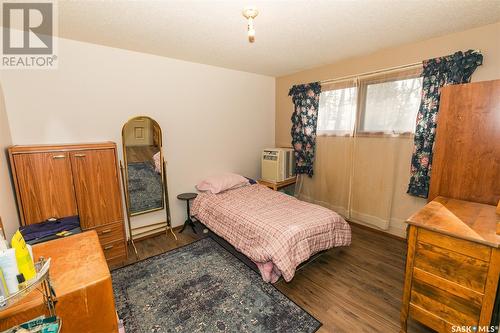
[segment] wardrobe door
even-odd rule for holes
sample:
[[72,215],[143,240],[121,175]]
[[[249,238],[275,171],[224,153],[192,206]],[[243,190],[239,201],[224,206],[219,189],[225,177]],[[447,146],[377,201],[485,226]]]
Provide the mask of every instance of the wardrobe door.
[[79,208],[80,222],[83,229],[89,229],[102,225],[123,221],[119,180],[116,161],[115,149],[100,149],[98,150],[90,150],[71,152],[71,160],[76,194]]
[[20,201],[21,216],[23,225],[38,223],[49,218],[58,218],[78,215],[69,154],[65,152],[44,152],[42,153],[35,153],[17,154],[12,156],[15,172],[15,181]]
[[497,205],[500,199],[500,80],[496,80],[465,84],[444,86],[441,91],[440,105],[436,135],[428,202],[439,196],[493,205]]

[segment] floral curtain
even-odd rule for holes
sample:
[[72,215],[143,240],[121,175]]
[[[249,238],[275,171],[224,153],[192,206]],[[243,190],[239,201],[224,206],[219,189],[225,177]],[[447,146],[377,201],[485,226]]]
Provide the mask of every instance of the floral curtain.
[[294,111],[291,118],[292,122],[291,134],[292,138],[292,144],[295,152],[296,162],[296,174],[306,174],[312,178],[313,172],[313,166],[315,150],[316,136],[316,132],[318,113],[319,99],[321,91],[321,86],[319,82],[309,83],[310,84],[295,85],[290,89],[289,94],[292,98],[294,106]]
[[444,85],[455,84],[468,83],[475,69],[482,64],[483,58],[482,54],[470,50],[464,53],[462,52],[457,52],[451,55],[427,60],[423,62],[423,72],[422,95],[420,107],[417,115],[416,126],[414,141],[414,148],[411,163],[411,176],[407,192],[411,195],[426,198],[428,197],[433,151],[432,153],[435,136],[437,123],[437,116],[439,108],[440,90]]

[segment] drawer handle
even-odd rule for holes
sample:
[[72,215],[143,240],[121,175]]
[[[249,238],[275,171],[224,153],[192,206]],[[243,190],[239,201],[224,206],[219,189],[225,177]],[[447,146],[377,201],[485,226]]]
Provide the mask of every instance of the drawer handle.
[[63,155],[55,155],[51,157],[54,159],[63,159],[67,156]]
[[101,231],[102,236],[104,234],[110,233],[112,230],[110,229],[105,230]]
[[83,158],[81,157],[86,157],[86,154],[74,154],[74,157]]
[[105,250],[109,250],[113,248],[115,246],[113,245],[107,245],[109,246],[105,246],[104,249]]

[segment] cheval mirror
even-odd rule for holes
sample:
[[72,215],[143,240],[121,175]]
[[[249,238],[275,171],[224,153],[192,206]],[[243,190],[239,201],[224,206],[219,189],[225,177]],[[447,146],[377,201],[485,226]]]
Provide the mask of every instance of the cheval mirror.
[[[139,116],[131,119],[123,125],[122,132],[123,153],[124,163],[119,165],[122,171],[123,187],[125,196],[130,240],[136,254],[138,253],[133,240],[161,231],[170,232],[176,237],[172,230],[171,226],[166,177],[166,164],[164,160],[162,148],[162,130],[158,123],[152,118],[145,116]],[[132,217],[165,209],[166,215],[166,221],[133,227],[131,221]]]

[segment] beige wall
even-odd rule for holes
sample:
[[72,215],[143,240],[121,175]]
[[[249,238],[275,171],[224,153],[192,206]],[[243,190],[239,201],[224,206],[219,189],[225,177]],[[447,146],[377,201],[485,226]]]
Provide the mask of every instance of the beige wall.
[[[472,78],[473,81],[500,79],[500,23],[489,25],[424,41],[383,50],[367,55],[349,59],[328,65],[277,78],[276,83],[276,133],[275,142],[277,146],[290,146],[291,115],[294,107],[287,92],[292,85],[357,74],[421,61],[426,59],[453,53],[459,50],[476,49],[481,50],[484,56],[484,64],[477,69]],[[405,193],[409,174],[409,167],[412,141],[407,139],[396,139],[400,152],[394,172],[397,176],[393,185],[394,189],[394,195],[392,199],[389,232],[399,235],[404,235],[404,226],[403,221],[412,213],[424,204],[425,200],[409,196]],[[328,199],[316,193],[321,199],[314,198],[315,188],[310,188],[307,192],[310,197],[320,203],[324,203]],[[379,156],[381,152],[369,151],[375,156]],[[373,210],[377,210],[375,202]],[[329,138],[328,140],[342,140]],[[308,186],[306,181],[304,186]]]
[[[59,68],[55,70],[18,70],[2,71],[0,81],[4,90],[6,108],[9,118],[13,144],[91,142],[111,140],[121,145],[121,130],[124,123],[130,118],[137,115],[147,115],[156,120],[163,129],[163,141],[168,167],[169,196],[174,226],[182,224],[186,218],[185,203],[175,199],[179,193],[193,191],[196,183],[206,176],[222,172],[235,172],[251,177],[258,177],[260,173],[259,160],[261,149],[274,143],[274,97],[275,79],[271,77],[210,66],[68,40],[59,39]],[[155,212],[133,218],[135,225],[165,220],[165,212]]]
[[6,149],[12,143],[7,114],[5,108],[3,91],[0,86],[0,216],[3,222],[7,238],[9,241],[13,234],[17,230],[19,223],[12,185],[10,178]]

